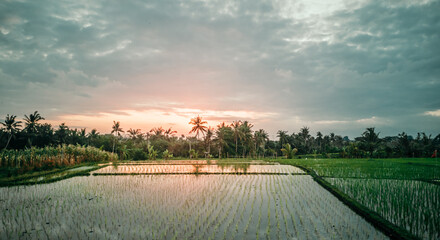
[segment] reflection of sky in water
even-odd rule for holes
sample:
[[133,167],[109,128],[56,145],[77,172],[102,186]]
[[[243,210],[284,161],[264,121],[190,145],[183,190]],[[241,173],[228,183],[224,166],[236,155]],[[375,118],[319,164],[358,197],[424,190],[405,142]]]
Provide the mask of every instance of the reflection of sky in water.
[[169,165],[159,164],[155,165],[151,164],[135,165],[127,165],[109,166],[96,171],[93,173],[115,173],[128,174],[133,173],[142,174],[179,173],[177,174],[188,173],[287,173],[304,173],[303,171],[295,167],[286,165],[252,165],[248,163],[241,163],[237,164],[221,164],[217,165],[197,164],[185,164]]

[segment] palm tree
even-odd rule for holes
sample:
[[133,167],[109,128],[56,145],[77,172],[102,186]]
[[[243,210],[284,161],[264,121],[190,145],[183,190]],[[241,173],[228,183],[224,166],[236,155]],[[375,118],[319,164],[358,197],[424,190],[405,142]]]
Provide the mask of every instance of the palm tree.
[[154,133],[155,136],[159,136],[163,134],[165,131],[162,127],[162,126],[158,127],[155,127],[150,130],[150,133]]
[[66,143],[67,138],[71,133],[71,132],[68,126],[65,125],[65,123],[63,123],[59,125],[59,127],[55,132],[55,134],[58,144],[62,144]]
[[196,117],[191,119],[192,120],[188,123],[194,125],[189,133],[189,134],[194,133],[196,133],[196,136],[197,140],[200,132],[203,134],[204,137],[206,130],[207,132],[207,126],[205,126],[203,125],[208,123],[207,122],[202,120],[203,119],[199,116]]
[[38,121],[43,120],[45,120],[45,118],[41,117],[41,116],[38,112],[38,111],[33,112],[35,113],[28,115],[30,116],[25,115],[25,119],[24,117],[26,127],[24,129],[28,132],[32,132],[32,133],[36,132],[36,127],[38,123]]
[[231,126],[233,129],[235,144],[235,149],[236,147],[235,151],[236,155],[237,158],[238,152],[238,140],[240,137],[240,129],[239,129],[241,124],[242,124],[241,120],[237,120],[239,121],[233,121],[233,124],[232,122]]
[[98,133],[97,129],[92,129],[90,133],[87,136],[89,143],[90,146],[92,142],[93,141],[99,136],[99,131]]
[[209,157],[210,152],[210,148],[212,140],[214,133],[214,128],[208,127],[204,141],[205,141],[205,146],[207,146],[207,154]]
[[254,132],[255,149],[256,153],[260,152],[258,150],[262,148],[263,150],[263,159],[264,157],[264,153],[265,145],[268,140],[268,133],[263,129],[259,129],[259,130]]
[[294,155],[295,155],[298,150],[295,148],[292,149],[291,145],[288,143],[286,144],[284,144],[282,149],[281,150],[288,159],[292,159]]
[[35,113],[28,115],[30,116],[25,115],[25,119],[24,117],[26,127],[23,129],[26,130],[29,135],[28,141],[30,144],[31,147],[32,145],[33,137],[34,137],[37,131],[37,129],[38,121],[43,120],[45,119],[38,113],[38,111],[33,112]]
[[134,129],[130,128],[127,132],[128,132],[133,140],[135,140],[140,134],[141,136],[141,129]]
[[170,138],[171,137],[178,132],[174,130],[172,130],[171,126],[170,128],[164,131],[164,134],[166,138]]
[[253,127],[253,124],[251,124],[247,121],[245,121],[240,125],[239,130],[240,132],[239,136],[242,143],[243,151],[243,158],[245,157],[246,149],[246,145],[253,145],[249,142],[252,140],[252,132],[251,128]]
[[287,143],[289,143],[289,138],[287,132],[287,131],[280,130],[277,132],[277,136],[279,139],[279,146],[278,144],[279,148],[278,149],[282,148],[283,145]]
[[308,153],[308,143],[310,139],[311,135],[309,133],[309,128],[304,126],[305,127],[301,128],[299,133],[298,134],[302,142],[304,150],[305,153]]
[[379,133],[375,133],[375,128],[373,127],[369,128],[366,128],[366,130],[362,135],[362,143],[363,143],[366,150],[369,151],[370,155],[371,158],[373,154],[373,153],[380,141],[379,137]]
[[230,128],[223,122],[222,124],[217,125],[216,136],[215,140],[218,144],[219,148],[219,157],[220,159],[224,148],[227,144],[226,137],[226,128]]
[[118,122],[113,121],[114,124],[113,125],[111,133],[115,133],[116,137],[114,140],[113,144],[112,153],[114,153],[116,141],[117,137],[120,136],[120,133],[124,132],[121,127],[120,129],[120,124],[119,120]]
[[21,128],[21,121],[17,121],[15,120],[16,116],[14,115],[9,116],[9,114],[8,113],[4,122],[0,122],[3,125],[7,132],[9,132],[9,137],[6,145],[4,149],[7,149],[11,139],[19,129],[20,126]]
[[316,140],[318,144],[318,148],[321,152],[322,150],[322,146],[323,136],[321,132],[319,130],[316,135],[317,135],[317,136]]

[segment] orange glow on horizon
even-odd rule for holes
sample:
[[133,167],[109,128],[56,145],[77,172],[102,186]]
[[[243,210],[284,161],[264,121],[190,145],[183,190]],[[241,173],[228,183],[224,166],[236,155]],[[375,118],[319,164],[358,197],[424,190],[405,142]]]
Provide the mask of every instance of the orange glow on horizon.
[[232,120],[255,120],[259,118],[270,118],[276,115],[273,113],[262,113],[243,111],[225,111],[207,110],[184,108],[172,108],[172,111],[152,110],[145,110],[141,111],[133,110],[121,110],[116,113],[101,112],[95,115],[79,115],[73,114],[60,116],[56,119],[47,121],[56,129],[59,124],[64,123],[71,128],[86,128],[88,133],[92,129],[96,128],[101,134],[110,133],[114,121],[119,121],[124,131],[131,129],[140,129],[144,133],[149,131],[155,127],[162,127],[166,129],[171,128],[177,131],[176,137],[182,134],[187,135],[191,129],[189,123],[190,119],[198,115],[208,122],[208,126],[215,127],[222,122],[232,123]]

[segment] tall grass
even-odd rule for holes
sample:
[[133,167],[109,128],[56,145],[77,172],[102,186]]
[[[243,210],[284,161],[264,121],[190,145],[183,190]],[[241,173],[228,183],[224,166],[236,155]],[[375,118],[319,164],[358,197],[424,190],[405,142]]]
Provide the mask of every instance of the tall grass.
[[49,170],[54,168],[74,165],[87,162],[96,162],[117,160],[117,155],[90,146],[86,147],[77,145],[64,145],[60,146],[54,147],[33,148],[22,150],[8,150],[0,151],[0,168],[16,170],[19,173],[38,170]]

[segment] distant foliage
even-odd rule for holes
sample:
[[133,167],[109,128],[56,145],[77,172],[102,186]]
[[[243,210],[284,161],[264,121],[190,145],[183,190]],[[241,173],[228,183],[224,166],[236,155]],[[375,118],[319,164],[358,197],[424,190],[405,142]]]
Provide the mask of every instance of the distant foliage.
[[[123,131],[123,122],[114,121],[112,125],[108,126],[108,134],[103,134],[94,129],[89,132],[84,129],[72,129],[63,123],[56,127],[41,121],[45,120],[36,110],[33,114],[25,115],[22,122],[13,115],[6,115],[3,122],[0,122],[0,149],[23,149],[35,147],[43,148],[47,146],[70,145],[93,146],[118,155],[119,159],[136,160],[163,158],[167,159],[172,155],[179,158],[209,157],[218,158],[252,158],[256,159],[268,157],[275,158],[286,155],[286,144],[290,144],[290,151],[297,148],[296,156],[303,158],[376,158],[412,157],[439,157],[435,154],[440,148],[440,134],[433,136],[423,133],[419,133],[414,137],[404,132],[400,133],[396,136],[388,136],[382,137],[375,127],[366,128],[359,136],[353,139],[333,133],[325,135],[318,131],[314,137],[310,128],[303,126],[297,133],[280,130],[276,134],[277,139],[269,139],[269,134],[263,129],[253,130],[253,124],[245,120],[236,120],[231,123],[222,122],[214,128],[210,126],[199,116],[192,118],[189,124],[192,130],[188,133],[196,136],[188,136],[184,134],[179,134],[171,128],[154,127],[150,130],[128,128],[127,133]],[[153,147],[153,152],[148,150]]]

